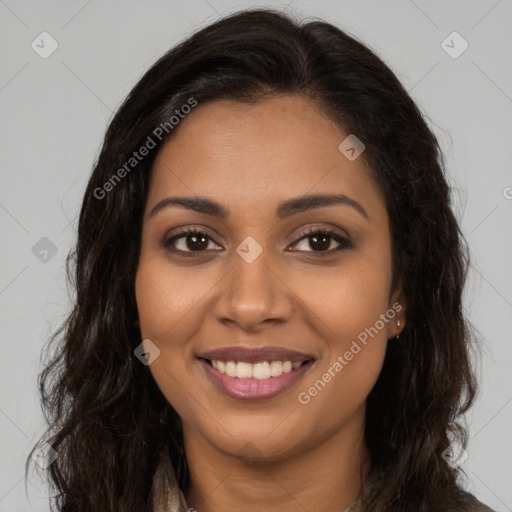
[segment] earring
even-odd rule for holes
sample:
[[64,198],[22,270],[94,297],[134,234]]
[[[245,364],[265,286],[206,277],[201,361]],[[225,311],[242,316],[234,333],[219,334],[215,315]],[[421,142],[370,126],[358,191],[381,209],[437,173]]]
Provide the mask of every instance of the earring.
[[[399,328],[401,324],[401,321],[399,320],[397,320],[397,327]],[[400,335],[400,331],[395,337],[397,338],[395,339],[399,339]]]

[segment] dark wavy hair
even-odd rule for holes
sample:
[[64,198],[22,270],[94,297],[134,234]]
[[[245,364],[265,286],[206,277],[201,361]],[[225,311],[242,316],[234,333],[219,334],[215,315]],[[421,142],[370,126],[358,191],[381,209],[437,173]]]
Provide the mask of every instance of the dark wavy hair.
[[[453,439],[466,446],[468,432],[462,419],[476,395],[476,381],[470,358],[475,338],[463,313],[461,298],[469,261],[467,248],[453,212],[442,152],[423,115],[389,67],[372,50],[342,30],[320,20],[296,21],[289,15],[269,9],[257,9],[233,13],[200,30],[161,57],[140,79],[111,121],[85,193],[79,219],[77,242],[66,262],[68,282],[74,289],[73,309],[49,341],[48,359],[37,381],[48,428],[38,445],[46,441],[59,453],[46,475],[57,492],[51,502],[62,512],[142,512],[152,510],[151,485],[160,452],[168,449],[182,489],[188,484],[188,474],[180,418],[162,394],[148,368],[133,355],[141,340],[134,286],[140,248],[142,221],[153,162],[160,148],[172,134],[168,120],[193,98],[199,104],[221,99],[255,103],[266,98],[294,94],[310,99],[323,114],[336,121],[347,133],[353,133],[367,145],[363,157],[384,195],[390,222],[393,257],[393,286],[402,283],[408,318],[400,338],[389,343],[383,369],[368,398],[365,436],[372,460],[371,475],[382,475],[363,506],[365,511],[470,511],[475,498],[461,488],[461,470],[451,466],[442,455]],[[154,148],[106,192],[98,192],[161,125],[168,128]]]

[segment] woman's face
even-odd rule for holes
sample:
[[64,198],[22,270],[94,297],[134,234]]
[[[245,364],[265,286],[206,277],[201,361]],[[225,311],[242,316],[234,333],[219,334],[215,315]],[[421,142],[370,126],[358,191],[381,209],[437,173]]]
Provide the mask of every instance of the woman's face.
[[[182,122],[156,158],[144,218],[140,259],[136,279],[136,297],[145,349],[159,354],[148,367],[163,393],[183,420],[185,441],[234,455],[251,442],[253,454],[278,459],[316,446],[353,425],[358,432],[364,427],[364,403],[380,372],[388,340],[398,333],[397,319],[404,320],[398,291],[392,293],[391,239],[385,202],[362,158],[350,149],[350,140],[338,147],[349,135],[322,114],[312,101],[295,95],[265,100],[252,106],[226,101],[216,101],[197,106]],[[310,196],[339,196],[336,202],[313,200]],[[201,234],[186,234],[185,228],[196,229]],[[169,198],[180,199],[182,204],[172,203]]]

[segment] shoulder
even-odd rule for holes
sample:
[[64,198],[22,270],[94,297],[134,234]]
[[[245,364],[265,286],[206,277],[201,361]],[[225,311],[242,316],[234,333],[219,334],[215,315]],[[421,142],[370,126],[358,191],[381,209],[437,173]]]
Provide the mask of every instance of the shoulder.
[[[472,494],[458,485],[453,489],[453,493],[444,506],[441,507],[443,512],[454,512],[455,510],[459,512],[496,512],[488,506],[481,502]],[[380,469],[379,471],[371,471],[366,480],[361,494],[356,502],[352,503],[344,512],[358,512],[366,507],[363,506],[369,498],[375,487],[381,483],[385,473]],[[397,512],[405,512],[401,510],[396,509]],[[432,512],[440,512],[439,509]],[[391,510],[395,511],[392,507]]]

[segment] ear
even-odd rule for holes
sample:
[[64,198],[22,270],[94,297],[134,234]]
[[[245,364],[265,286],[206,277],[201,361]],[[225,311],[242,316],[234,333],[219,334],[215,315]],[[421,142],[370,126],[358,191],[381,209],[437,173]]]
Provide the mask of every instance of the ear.
[[390,296],[390,300],[388,306],[388,318],[390,318],[387,328],[387,338],[390,340],[400,335],[404,328],[406,321],[406,313],[407,307],[405,295],[403,291],[401,282],[400,282]]

